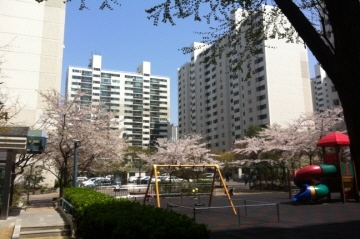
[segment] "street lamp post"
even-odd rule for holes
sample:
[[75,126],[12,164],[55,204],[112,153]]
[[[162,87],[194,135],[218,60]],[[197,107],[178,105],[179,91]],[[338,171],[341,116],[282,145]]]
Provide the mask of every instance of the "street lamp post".
[[73,178],[73,186],[76,187],[77,185],[77,162],[78,158],[77,160],[78,154],[78,148],[80,145],[80,141],[75,139],[73,140],[74,142],[74,161]]

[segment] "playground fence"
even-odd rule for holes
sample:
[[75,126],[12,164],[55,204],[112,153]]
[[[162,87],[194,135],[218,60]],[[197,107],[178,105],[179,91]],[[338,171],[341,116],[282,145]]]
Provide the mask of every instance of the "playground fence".
[[227,217],[227,220],[232,221],[234,225],[235,223],[241,226],[241,222],[250,224],[262,222],[267,223],[272,223],[276,217],[277,224],[280,220],[279,203],[270,203],[247,200],[237,199],[238,203],[242,202],[242,204],[234,205],[235,210],[236,208],[237,215],[234,214],[232,206],[214,206],[210,207],[200,206],[192,206],[180,204],[171,203],[167,203],[167,210],[172,210],[180,213],[185,214],[193,218],[195,222],[200,223],[208,223],[213,220],[214,222],[219,219],[220,216],[222,218]]

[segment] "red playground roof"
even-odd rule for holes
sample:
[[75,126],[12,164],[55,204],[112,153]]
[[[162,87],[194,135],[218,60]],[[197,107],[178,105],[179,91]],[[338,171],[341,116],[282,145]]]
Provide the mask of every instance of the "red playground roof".
[[350,141],[348,135],[340,133],[341,132],[334,132],[322,137],[317,143],[317,146],[334,147],[337,145],[344,146],[346,146],[350,144]]

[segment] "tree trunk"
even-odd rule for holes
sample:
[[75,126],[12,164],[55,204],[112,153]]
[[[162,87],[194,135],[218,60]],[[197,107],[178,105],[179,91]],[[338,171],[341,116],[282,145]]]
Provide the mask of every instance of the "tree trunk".
[[360,174],[360,112],[358,108],[360,105],[360,97],[358,96],[360,87],[360,31],[360,4],[358,0],[349,0],[345,2],[341,1],[334,1],[326,0],[326,6],[329,12],[329,19],[331,24],[334,37],[335,47],[335,54],[337,65],[341,65],[335,77],[330,77],[338,93],[343,109],[344,116],[351,145],[350,148],[351,156],[355,163],[356,171],[358,178]]
[[360,104],[360,97],[358,97],[360,86],[360,19],[360,7],[359,0],[337,1],[329,0],[325,0],[324,3],[328,12],[328,16],[332,29],[332,33],[334,37],[335,52],[332,52],[322,39],[308,20],[293,1],[285,0],[274,0],[283,13],[288,19],[305,42],[328,75],[332,81],[338,93],[343,109],[344,116],[351,144],[350,146],[351,156],[355,163],[357,176],[359,182],[360,170],[360,112],[358,108]]

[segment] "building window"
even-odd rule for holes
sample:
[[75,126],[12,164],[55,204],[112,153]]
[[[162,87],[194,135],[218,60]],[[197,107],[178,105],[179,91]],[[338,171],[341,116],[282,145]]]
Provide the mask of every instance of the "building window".
[[256,87],[256,91],[259,92],[257,91],[261,91],[265,89],[265,85],[261,85],[263,86]]
[[266,95],[260,95],[262,96],[257,96],[257,101],[260,101],[266,99]]
[[267,114],[262,114],[264,115],[259,115],[258,117],[258,121],[259,120],[267,119]]
[[262,67],[256,68],[254,72],[257,73],[258,73],[264,70],[264,66],[260,66]]
[[257,82],[263,81],[265,79],[264,76],[259,76],[261,77],[258,77],[254,80]]
[[263,57],[259,57],[261,58],[257,58],[254,62],[255,62],[255,64],[259,63],[263,61]]
[[257,106],[257,110],[262,110],[266,109],[266,104],[262,104],[264,105]]
[[340,104],[339,99],[335,99],[334,101],[333,99],[333,105],[335,106],[339,106]]

